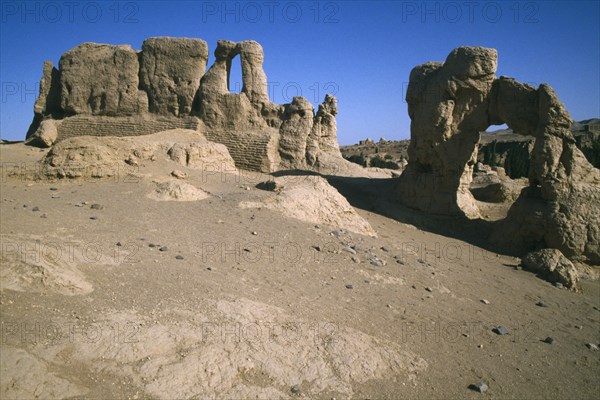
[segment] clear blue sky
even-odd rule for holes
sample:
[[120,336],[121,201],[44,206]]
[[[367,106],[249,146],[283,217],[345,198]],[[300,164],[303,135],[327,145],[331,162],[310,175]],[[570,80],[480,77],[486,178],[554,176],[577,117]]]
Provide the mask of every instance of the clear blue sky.
[[[340,144],[350,144],[367,137],[393,139],[408,138],[410,122],[404,97],[410,71],[416,65],[429,61],[442,61],[453,48],[463,45],[477,45],[496,48],[499,52],[499,74],[537,85],[545,82],[553,86],[575,120],[600,117],[600,10],[599,1],[409,1],[288,1],[284,0],[243,2],[201,1],[196,2],[154,1],[75,1],[1,1],[0,54],[1,107],[0,136],[4,139],[22,139],[31,120],[44,60],[49,59],[57,65],[62,53],[83,42],[130,44],[138,50],[145,38],[155,36],[197,37],[207,41],[211,57],[219,39],[239,40],[254,39],[265,48],[265,69],[270,86],[271,100],[277,103],[289,102],[292,96],[300,94],[316,105],[327,92],[333,92],[339,98],[338,132]],[[232,82],[239,81],[241,74],[237,66],[232,75]]]

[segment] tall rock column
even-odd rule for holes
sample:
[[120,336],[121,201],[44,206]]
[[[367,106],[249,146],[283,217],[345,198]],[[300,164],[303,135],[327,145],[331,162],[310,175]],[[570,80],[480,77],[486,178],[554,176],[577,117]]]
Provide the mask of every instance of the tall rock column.
[[199,87],[201,78],[205,74],[208,57],[208,47],[206,41],[198,39],[162,37],[156,37],[145,40],[142,46],[140,69],[141,86],[148,94],[149,112],[165,115],[183,116],[191,113],[193,103]]
[[145,92],[138,91],[139,81],[139,69],[138,54],[128,45],[114,45],[90,43],[84,43],[63,54],[59,62],[61,90],[61,107],[66,115],[84,114],[118,116],[139,114],[147,111],[147,96]]
[[476,161],[479,132],[489,127],[488,112],[488,97],[494,80],[497,63],[497,50],[479,47],[460,47],[451,52],[444,63],[427,63],[416,67],[412,70],[406,98],[411,119],[411,142],[409,148],[409,163],[399,182],[400,201],[411,207],[431,213],[465,215],[470,218],[478,218],[479,212],[474,199],[469,190],[474,165]]

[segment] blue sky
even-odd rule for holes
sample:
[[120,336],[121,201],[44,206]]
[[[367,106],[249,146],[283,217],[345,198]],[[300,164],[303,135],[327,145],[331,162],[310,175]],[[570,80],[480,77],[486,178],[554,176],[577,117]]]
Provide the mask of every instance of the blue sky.
[[[217,39],[227,39],[235,41],[252,39],[261,43],[265,51],[265,69],[273,102],[288,103],[293,95],[303,95],[316,106],[329,91],[339,99],[338,133],[340,144],[350,144],[365,138],[405,139],[409,137],[410,122],[404,97],[410,71],[414,66],[429,61],[442,61],[453,48],[463,45],[477,45],[497,48],[499,53],[498,76],[503,75],[536,85],[547,82],[555,89],[575,120],[600,117],[600,1],[307,1],[188,1],[74,1],[1,1],[0,38],[0,136],[4,139],[22,139],[31,120],[44,60],[48,59],[57,64],[62,53],[83,42],[130,44],[138,50],[145,38],[155,36],[200,37],[208,42],[211,66]],[[241,80],[239,66],[233,66],[232,85]]]

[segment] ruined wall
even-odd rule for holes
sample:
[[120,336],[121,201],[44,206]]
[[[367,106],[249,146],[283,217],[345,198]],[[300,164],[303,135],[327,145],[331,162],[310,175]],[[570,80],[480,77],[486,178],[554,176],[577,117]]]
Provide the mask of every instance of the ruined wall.
[[[58,71],[49,61],[45,64],[39,97],[34,108],[34,119],[27,135],[30,144],[49,146],[56,140],[82,135],[113,136],[143,135],[176,128],[187,128],[201,131],[214,141],[227,146],[238,167],[270,172],[280,169],[310,169],[317,163],[320,154],[326,153],[344,163],[339,150],[335,117],[337,113],[337,100],[328,94],[315,116],[314,107],[304,98],[295,98],[292,104],[280,105],[271,103],[268,96],[267,79],[263,69],[264,54],[262,46],[254,41],[235,42],[219,40],[215,52],[215,63],[206,71],[209,46],[201,39],[158,37],[145,40],[139,53],[129,46],[85,43],[65,53],[61,58]],[[230,93],[229,84],[232,62],[241,62],[243,86],[240,93]],[[55,120],[57,124],[47,124],[41,129],[43,120]]]
[[541,247],[552,247],[560,250],[571,259],[600,263],[600,171],[592,166],[577,147],[570,129],[572,120],[550,85],[543,84],[537,89],[509,78],[495,78],[497,58],[495,50],[478,47],[462,47],[452,51],[444,63],[429,63],[416,67],[411,73],[407,96],[411,126],[411,138],[408,167],[400,179],[398,189],[400,201],[409,206],[428,212],[477,218],[479,214],[477,204],[468,190],[477,153],[479,133],[489,126],[505,123],[516,132],[535,137],[529,172],[530,187],[523,191],[509,212],[508,217],[492,232],[492,240],[518,253]]

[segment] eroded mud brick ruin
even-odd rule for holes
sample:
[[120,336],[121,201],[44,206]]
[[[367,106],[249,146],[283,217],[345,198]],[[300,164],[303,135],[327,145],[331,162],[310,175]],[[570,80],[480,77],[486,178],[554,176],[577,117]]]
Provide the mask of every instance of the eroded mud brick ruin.
[[477,155],[480,133],[492,125],[507,124],[514,132],[535,137],[529,176],[529,187],[525,188],[511,208],[506,219],[492,232],[491,241],[511,247],[516,252],[548,247],[558,249],[571,259],[600,263],[600,171],[593,167],[577,147],[570,129],[573,120],[551,87],[545,83],[536,88],[505,77],[496,78],[497,54],[495,49],[479,47],[461,47],[452,51],[444,62],[431,62],[417,66],[412,70],[406,97],[411,123],[411,137],[408,166],[399,179],[398,192],[400,201],[409,206],[430,213],[448,215],[462,215],[472,218],[479,218],[477,203],[469,190]]
[[[39,95],[34,107],[34,119],[27,135],[28,143],[46,146],[74,136],[125,136],[146,135],[176,128],[192,129],[210,141],[225,145],[238,168],[266,172],[293,169],[316,170],[330,174],[349,163],[342,158],[338,145],[336,124],[337,100],[329,94],[317,110],[304,98],[295,96],[290,104],[278,105],[269,101],[262,46],[253,41],[218,41],[214,64],[206,71],[209,46],[201,39],[158,37],[145,40],[139,53],[129,46],[85,43],[63,54],[57,70],[48,60],[44,66]],[[396,201],[427,213],[476,219],[481,217],[477,203],[470,190],[481,132],[491,125],[507,124],[514,132],[535,137],[529,172],[529,186],[523,189],[504,220],[494,223],[489,234],[489,242],[519,256],[536,249],[555,248],[572,260],[600,264],[600,172],[589,163],[578,148],[570,129],[572,119],[551,87],[545,83],[536,88],[505,77],[496,78],[497,50],[480,47],[459,47],[451,52],[445,62],[428,62],[412,69],[406,97],[411,124],[411,141],[408,151],[409,161],[396,186]],[[232,63],[238,56],[241,63],[243,86],[239,94],[230,93],[229,78]]]
[[[233,42],[224,40],[219,41],[215,50],[215,63],[206,71],[209,50],[206,42],[200,39],[161,37],[145,39],[141,51],[133,50],[130,46],[84,43],[64,53],[60,59],[58,69],[49,61],[45,61],[40,88],[40,94],[34,106],[34,118],[26,137],[33,144],[48,146],[59,140],[81,135],[102,136],[122,136],[145,135],[176,128],[194,129],[213,141],[226,145],[238,168],[266,172],[294,168],[317,169],[327,163],[343,162],[338,146],[336,125],[337,101],[333,96],[327,95],[315,114],[313,106],[303,97],[294,97],[292,103],[281,105],[270,102],[267,89],[267,80],[263,68],[264,53],[259,43],[252,41]],[[243,87],[240,93],[229,93],[229,79],[232,62],[238,56],[241,63]]]

